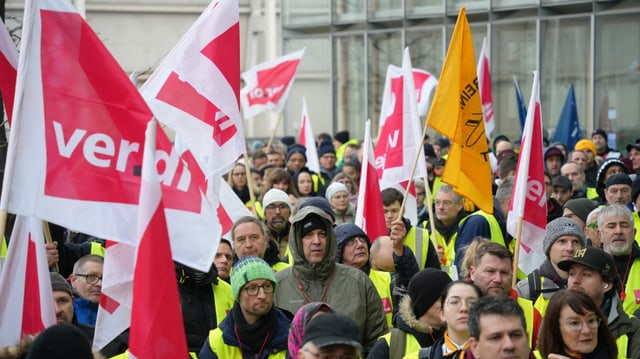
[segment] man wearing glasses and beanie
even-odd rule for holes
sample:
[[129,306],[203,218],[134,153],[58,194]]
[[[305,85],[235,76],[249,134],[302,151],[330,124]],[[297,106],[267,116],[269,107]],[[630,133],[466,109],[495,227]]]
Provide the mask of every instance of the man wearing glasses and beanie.
[[274,292],[277,284],[272,268],[263,260],[254,256],[249,256],[238,261],[233,267],[231,277],[231,284],[234,300],[234,306],[217,328],[211,331],[208,338],[203,345],[198,356],[200,359],[225,358],[284,358],[287,350],[288,331],[291,323],[291,314],[274,307]]

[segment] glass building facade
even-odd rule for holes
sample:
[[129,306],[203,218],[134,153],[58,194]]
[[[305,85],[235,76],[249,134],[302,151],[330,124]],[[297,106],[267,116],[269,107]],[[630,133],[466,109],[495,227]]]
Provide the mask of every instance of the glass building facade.
[[476,59],[486,36],[489,43],[496,128],[493,134],[505,134],[512,139],[519,139],[521,133],[514,88],[514,77],[519,83],[527,104],[530,95],[534,69],[540,71],[542,116],[547,137],[551,140],[570,85],[574,85],[582,137],[588,137],[595,128],[604,128],[626,156],[626,145],[640,136],[640,1],[633,0],[341,0],[282,0],[283,54],[306,46],[305,58],[301,64],[288,107],[289,126],[299,117],[295,97],[313,98],[324,107],[323,120],[333,132],[346,129],[356,138],[362,138],[365,120],[371,117],[375,134],[387,67],[390,63],[401,66],[403,48],[409,46],[413,66],[426,70],[439,77],[460,6],[465,6],[473,37]]

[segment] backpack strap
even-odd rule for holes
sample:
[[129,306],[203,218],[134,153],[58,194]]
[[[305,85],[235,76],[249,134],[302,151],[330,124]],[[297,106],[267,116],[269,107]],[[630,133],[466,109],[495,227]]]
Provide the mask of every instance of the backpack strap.
[[433,346],[429,346],[431,347],[421,348],[419,351],[418,359],[433,359]]
[[391,329],[390,337],[391,337],[389,345],[389,359],[401,359],[405,356],[406,346],[406,333],[398,328]]
[[534,302],[536,301],[542,291],[541,277],[539,269],[536,269],[527,276],[528,280],[530,300]]

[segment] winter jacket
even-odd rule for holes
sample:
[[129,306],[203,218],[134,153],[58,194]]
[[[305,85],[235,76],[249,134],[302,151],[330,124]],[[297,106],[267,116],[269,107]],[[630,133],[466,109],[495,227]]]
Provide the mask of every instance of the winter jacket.
[[90,300],[83,298],[76,294],[73,302],[74,310],[75,315],[79,324],[82,324],[90,326],[95,326],[97,317],[98,307],[98,303],[92,303]]
[[[231,311],[220,324],[219,327],[211,331],[208,338],[203,345],[198,355],[198,359],[235,359],[239,358],[250,359],[256,359],[257,354],[250,351],[246,346],[242,346],[242,356],[240,356],[240,344],[234,331],[235,323]],[[258,359],[264,359],[269,357],[278,358],[284,358],[287,350],[288,337],[288,333],[291,323],[291,315],[275,307],[277,321],[276,328],[276,332],[272,338],[265,346]],[[212,347],[223,348],[224,353],[217,353],[212,350]]]
[[[294,313],[305,304],[316,301],[323,301],[332,306],[338,313],[349,316],[357,322],[362,338],[362,343],[366,351],[370,350],[377,338],[387,331],[385,316],[381,300],[372,282],[364,272],[335,262],[337,247],[336,237],[329,219],[329,215],[317,207],[309,206],[299,211],[293,218],[289,244],[293,260],[293,266],[276,273],[278,284],[276,291],[275,300],[277,306]],[[308,215],[316,215],[321,217],[327,228],[327,239],[325,255],[321,263],[314,264],[308,263],[304,256],[302,241],[302,222]]]
[[[619,357],[632,358],[640,358],[640,319],[631,317],[624,312],[621,302],[617,294],[605,299],[601,309],[607,318],[608,326],[618,345]],[[626,348],[621,347],[623,343],[626,343]]]
[[432,346],[444,333],[444,329],[436,329],[421,321],[416,317],[413,311],[413,306],[410,296],[405,296],[400,302],[398,314],[395,318],[395,329],[390,333],[378,339],[366,359],[391,359],[390,353],[395,352],[389,345],[393,341],[392,336],[401,335],[398,331],[404,332],[406,338],[405,351],[403,356],[414,352],[421,348]]

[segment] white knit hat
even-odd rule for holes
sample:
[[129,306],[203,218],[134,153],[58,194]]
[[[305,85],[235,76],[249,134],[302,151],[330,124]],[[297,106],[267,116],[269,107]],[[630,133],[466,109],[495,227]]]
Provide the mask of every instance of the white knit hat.
[[266,192],[263,198],[263,208],[265,208],[271,204],[277,202],[282,202],[288,205],[288,206],[291,211],[291,201],[288,195],[283,191],[279,189],[273,188]]
[[332,197],[336,195],[339,192],[343,191],[349,194],[349,192],[346,186],[342,183],[338,182],[334,182],[326,189],[325,194],[328,201],[331,202]]

